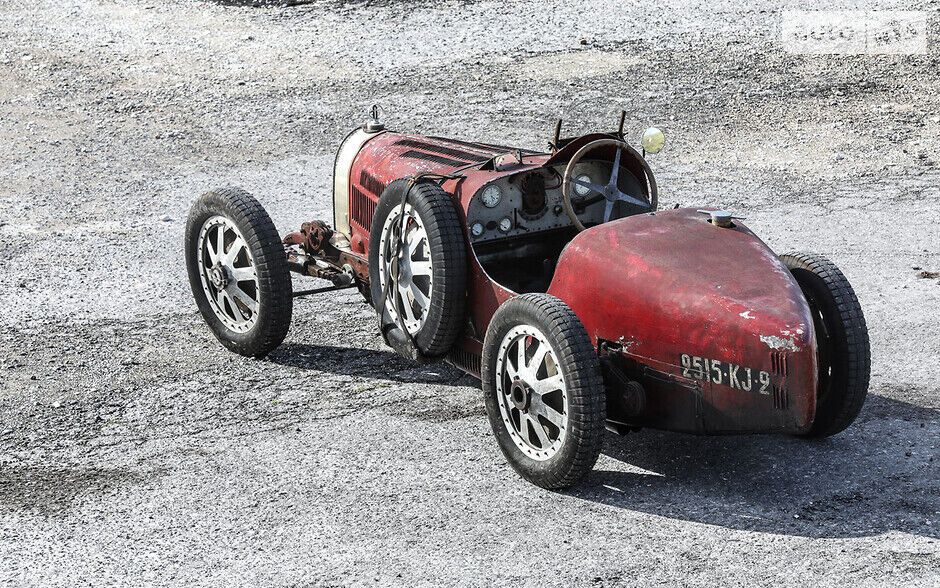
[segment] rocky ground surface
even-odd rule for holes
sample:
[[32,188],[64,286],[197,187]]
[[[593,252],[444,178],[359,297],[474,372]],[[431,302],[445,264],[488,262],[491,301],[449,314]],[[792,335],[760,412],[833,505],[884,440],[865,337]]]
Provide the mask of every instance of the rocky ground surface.
[[[936,17],[930,22],[931,52],[916,56],[799,56],[781,51],[776,3],[655,1],[578,3],[535,0],[461,2],[319,1],[291,8],[254,8],[185,0],[6,0],[0,4],[0,495],[0,584],[9,586],[620,585],[753,586],[938,586],[940,576],[940,281],[920,273],[940,271],[940,74]],[[393,128],[542,148],[558,115],[571,133],[612,127],[622,107],[632,136],[651,123],[667,131],[668,149],[651,161],[662,185],[661,204],[716,205],[737,211],[776,250],[809,249],[829,254],[855,285],[872,331],[873,377],[870,398],[854,428],[822,443],[783,437],[700,438],[649,431],[609,439],[592,477],[578,489],[553,494],[525,483],[507,467],[488,429],[478,385],[449,367],[411,365],[383,348],[370,310],[353,294],[297,300],[293,328],[283,347],[261,362],[225,353],[199,317],[187,286],[181,251],[183,222],[191,201],[208,188],[238,183],[256,194],[284,232],[311,218],[329,218],[328,188],[334,147],[377,101]],[[860,7],[936,10],[935,0],[911,4],[884,2]]]

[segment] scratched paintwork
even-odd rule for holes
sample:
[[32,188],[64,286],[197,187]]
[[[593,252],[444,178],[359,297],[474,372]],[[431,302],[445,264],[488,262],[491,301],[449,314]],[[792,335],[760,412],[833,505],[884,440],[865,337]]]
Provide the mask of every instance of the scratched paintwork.
[[[765,396],[746,393],[709,380],[703,388],[704,402],[724,419],[702,425],[706,431],[765,430],[802,431],[811,424],[815,408],[816,364],[811,314],[800,289],[776,255],[742,223],[731,229],[714,227],[695,209],[681,209],[629,217],[593,228],[578,235],[564,250],[548,292],[566,301],[576,312],[595,342],[627,340],[633,343],[621,353],[640,363],[682,377],[677,359],[684,353],[771,372],[771,350],[787,352],[789,375],[777,377],[774,384],[787,389],[789,404],[785,411],[778,408]],[[767,334],[784,343],[767,347]]]
[[795,342],[793,336],[784,337],[773,335],[761,335],[760,340],[767,345],[768,348],[778,350],[784,350],[796,352],[800,350]]

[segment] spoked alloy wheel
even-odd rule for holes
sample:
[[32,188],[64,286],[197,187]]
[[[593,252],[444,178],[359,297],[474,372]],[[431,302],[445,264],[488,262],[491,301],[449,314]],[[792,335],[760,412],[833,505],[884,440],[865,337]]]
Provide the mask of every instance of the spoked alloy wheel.
[[553,489],[568,487],[580,481],[593,467],[602,446],[605,428],[605,395],[598,357],[587,332],[573,311],[561,299],[545,294],[524,294],[502,304],[494,315],[485,335],[482,362],[482,380],[487,414],[497,442],[510,465],[527,480],[541,487]]
[[[406,329],[413,336],[424,326],[430,310],[433,282],[432,262],[427,232],[414,208],[406,203],[403,214],[400,208],[391,213],[384,223],[380,245],[382,260],[382,270],[380,274],[380,285],[384,292],[388,286],[388,300],[387,309],[393,321],[399,324],[399,313]],[[399,235],[405,236],[399,243]]]
[[206,220],[200,232],[197,247],[201,282],[212,309],[223,324],[234,332],[246,332],[255,324],[258,315],[259,297],[258,278],[253,259],[244,238],[233,222],[221,216],[213,216]]
[[441,358],[449,352],[466,323],[465,308],[467,272],[465,236],[452,196],[436,183],[429,181],[412,182],[406,178],[390,182],[380,197],[371,225],[369,241],[369,284],[372,304],[376,309],[385,341],[401,355],[415,359],[432,360]]
[[262,357],[278,346],[283,340],[290,326],[292,311],[292,285],[284,247],[269,216],[259,202],[246,192],[236,188],[224,188],[203,194],[193,205],[187,221],[184,250],[190,285],[197,305],[204,319],[218,340],[229,349],[245,356]]
[[567,392],[563,375],[559,370],[557,356],[543,333],[531,325],[519,325],[508,332],[500,345],[496,368],[498,376],[496,383],[497,397],[501,414],[510,436],[518,448],[532,459],[542,461],[553,457],[564,442],[568,409]]

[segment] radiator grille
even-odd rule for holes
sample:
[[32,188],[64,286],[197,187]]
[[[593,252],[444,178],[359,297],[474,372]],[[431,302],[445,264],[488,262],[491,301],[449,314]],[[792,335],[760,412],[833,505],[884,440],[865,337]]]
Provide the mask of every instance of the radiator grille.
[[374,215],[376,207],[376,203],[354,185],[351,189],[352,198],[351,196],[350,216],[352,220],[362,228],[370,231],[372,219]]

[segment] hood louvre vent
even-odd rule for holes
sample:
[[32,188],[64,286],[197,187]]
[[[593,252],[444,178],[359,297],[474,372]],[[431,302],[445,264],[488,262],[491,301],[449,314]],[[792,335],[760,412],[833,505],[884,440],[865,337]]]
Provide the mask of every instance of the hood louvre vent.
[[491,158],[484,155],[473,153],[463,150],[451,148],[410,139],[404,139],[396,141],[396,145],[425,150],[437,154],[449,157],[457,158],[471,162],[481,162],[486,161]]
[[363,189],[377,197],[380,196],[386,187],[386,185],[380,181],[367,171],[368,170],[363,169],[360,174],[360,184]]
[[461,167],[468,164],[466,161],[461,161],[414,150],[410,150],[401,155],[402,157],[427,161],[432,162],[454,168]]
[[[474,142],[469,142],[460,140],[433,136],[428,138],[450,144],[463,146],[482,151],[487,152],[493,155],[503,153],[519,151],[521,148],[486,143]],[[534,154],[539,153],[538,151],[522,148],[521,151]]]

